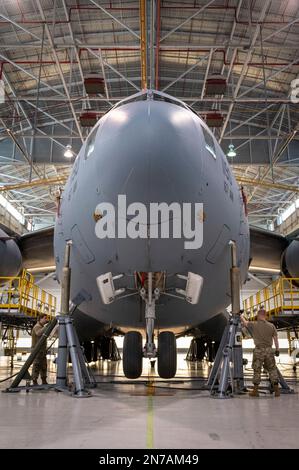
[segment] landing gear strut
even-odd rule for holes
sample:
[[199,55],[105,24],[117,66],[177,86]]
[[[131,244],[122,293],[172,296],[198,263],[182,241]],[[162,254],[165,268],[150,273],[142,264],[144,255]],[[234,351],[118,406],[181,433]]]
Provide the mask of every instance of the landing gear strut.
[[155,289],[154,298],[152,293],[153,281],[153,273],[149,271],[148,276],[148,283],[147,296],[146,293],[146,289],[143,287],[140,292],[141,296],[145,302],[145,310],[146,332],[146,341],[143,352],[145,357],[151,359],[157,356],[156,348],[154,341],[154,329],[156,316],[155,315],[155,303],[158,299],[160,294],[159,289]]
[[155,311],[156,302],[159,298],[160,292],[158,288],[155,288],[153,294],[153,272],[148,272],[148,283],[147,296],[144,287],[141,291],[141,295],[145,303],[146,336],[146,342],[143,351],[143,355],[151,360],[157,356],[158,362],[158,373],[161,378],[169,379],[175,376],[177,367],[177,356],[175,335],[171,332],[166,331],[159,334],[158,339],[158,351],[156,348],[154,341]]
[[[106,305],[110,304],[118,299],[123,299],[130,296],[139,295],[145,303],[146,342],[142,351],[142,339],[140,333],[135,331],[129,332],[125,337],[123,352],[123,366],[125,375],[129,378],[135,378],[139,377],[142,371],[142,357],[147,357],[152,363],[154,358],[158,358],[158,369],[159,375],[163,378],[170,378],[174,376],[176,372],[176,339],[172,332],[163,332],[159,334],[158,341],[158,352],[155,345],[154,338],[155,321],[156,317],[155,312],[156,303],[161,295],[169,296],[177,299],[184,300],[193,305],[197,304],[199,300],[203,284],[203,279],[199,274],[188,272],[188,275],[177,274],[178,278],[186,283],[185,288],[181,288],[173,287],[173,292],[165,291],[165,284],[166,272],[136,272],[136,291],[125,294],[126,288],[115,289],[114,281],[123,277],[123,274],[113,276],[110,271],[97,277],[97,283],[103,303]],[[140,355],[140,348],[142,352]]]
[[138,378],[142,372],[142,357],[150,359],[151,364],[156,357],[158,360],[158,372],[161,377],[167,379],[174,377],[176,373],[177,365],[177,355],[175,335],[171,332],[166,331],[159,334],[158,339],[158,351],[154,342],[154,332],[156,315],[155,314],[156,301],[159,299],[160,291],[157,287],[153,291],[153,273],[149,272],[147,278],[147,289],[144,285],[140,290],[140,295],[145,303],[146,342],[142,350],[142,337],[140,333],[135,331],[131,331],[125,335],[123,351],[123,369],[126,377],[132,379]]

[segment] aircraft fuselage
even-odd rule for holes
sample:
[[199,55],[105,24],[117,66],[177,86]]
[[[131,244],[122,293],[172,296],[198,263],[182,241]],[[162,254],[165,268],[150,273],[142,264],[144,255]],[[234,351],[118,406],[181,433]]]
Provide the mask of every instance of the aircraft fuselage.
[[[111,110],[96,124],[80,150],[63,193],[55,230],[54,245],[58,279],[61,275],[66,239],[73,242],[71,260],[72,274],[71,299],[81,298],[80,311],[88,317],[107,325],[118,327],[124,330],[144,329],[144,313],[140,296],[127,297],[108,305],[103,305],[95,279],[103,273],[124,274],[123,278],[117,282],[117,287],[124,287],[128,293],[136,288],[136,277],[142,273],[162,273],[165,278],[164,290],[179,287],[181,281],[176,278],[176,274],[198,273],[204,278],[202,293],[197,305],[192,305],[182,300],[162,295],[156,305],[156,328],[181,332],[193,326],[202,324],[223,311],[231,303],[229,273],[231,262],[229,241],[233,239],[237,243],[238,262],[243,282],[247,272],[249,256],[249,229],[241,193],[222,150],[206,124],[183,103],[166,95],[151,92],[138,95],[135,100],[125,100]],[[137,202],[143,204],[150,214],[150,203],[180,203],[203,204],[202,220],[203,242],[199,248],[186,249],[186,238],[150,238],[151,220],[147,221],[145,229],[148,236],[141,238],[120,237],[117,231],[115,237],[102,239],[98,237],[96,227],[103,214],[97,214],[96,207],[102,203],[109,203],[117,207],[119,194],[125,196],[127,205]],[[126,225],[131,221],[133,215],[124,213]],[[168,219],[158,223],[173,223],[171,211]],[[114,230],[121,221],[116,219]]]

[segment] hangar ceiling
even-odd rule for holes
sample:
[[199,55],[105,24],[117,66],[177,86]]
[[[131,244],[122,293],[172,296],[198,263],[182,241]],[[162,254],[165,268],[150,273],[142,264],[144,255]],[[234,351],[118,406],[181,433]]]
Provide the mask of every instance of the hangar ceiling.
[[[280,1],[276,0],[148,1],[111,1],[87,0],[83,2],[67,0],[0,0],[0,70],[5,89],[5,100],[0,106],[0,186],[21,185],[1,192],[36,228],[53,224],[55,216],[55,187],[44,185],[39,186],[23,185],[35,179],[50,179],[69,174],[72,162],[63,157],[66,145],[71,145],[76,154],[89,130],[80,126],[79,117],[83,110],[92,110],[101,115],[117,102],[141,89],[142,63],[141,45],[142,3],[147,7],[146,23],[148,28],[147,69],[148,85],[173,95],[187,102],[204,119],[212,113],[220,113],[223,119],[221,127],[212,129],[226,154],[230,144],[234,145],[237,155],[229,159],[237,176],[276,185],[244,185],[248,198],[250,223],[266,227],[277,218],[279,209],[288,207],[298,196],[295,191],[284,189],[283,185],[297,186],[299,178],[298,104],[291,102],[291,82],[298,77],[299,63],[299,6],[296,0]],[[227,86],[224,94],[216,97],[207,96],[204,91],[210,74],[221,74],[226,80]],[[106,83],[104,92],[95,96],[87,96],[83,80],[91,73],[99,73]]]

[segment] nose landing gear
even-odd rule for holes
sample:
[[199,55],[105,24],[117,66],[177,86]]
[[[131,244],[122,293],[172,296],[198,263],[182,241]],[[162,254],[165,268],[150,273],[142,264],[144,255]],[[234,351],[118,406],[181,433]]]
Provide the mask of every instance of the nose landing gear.
[[132,379],[137,378],[142,374],[142,357],[149,358],[152,363],[156,357],[158,360],[158,373],[161,378],[169,379],[175,376],[177,367],[176,350],[176,342],[175,335],[171,332],[166,331],[159,334],[158,339],[158,351],[154,343],[155,311],[156,302],[159,298],[160,294],[159,288],[155,288],[153,293],[153,273],[149,271],[147,281],[147,291],[144,287],[140,290],[140,294],[145,303],[146,339],[145,344],[142,351],[142,338],[140,332],[132,331],[125,335],[123,353],[123,368],[125,376]]
[[161,294],[185,301],[193,305],[198,303],[201,294],[203,283],[203,278],[198,274],[190,272],[186,275],[176,274],[179,279],[186,282],[185,289],[172,286],[173,293],[165,289],[166,272],[140,272],[136,273],[136,291],[125,294],[126,288],[115,289],[114,281],[123,277],[123,274],[113,276],[110,271],[97,277],[97,283],[103,303],[106,305],[133,295],[140,295],[145,304],[146,343],[142,349],[142,337],[139,331],[131,331],[125,335],[123,351],[123,368],[125,376],[131,379],[135,379],[141,376],[142,370],[142,358],[147,357],[152,363],[157,357],[158,367],[158,372],[161,378],[169,379],[175,376],[177,367],[176,350],[176,341],[174,333],[167,331],[161,332],[158,336],[158,350],[156,347],[154,340],[155,318],[155,308]]

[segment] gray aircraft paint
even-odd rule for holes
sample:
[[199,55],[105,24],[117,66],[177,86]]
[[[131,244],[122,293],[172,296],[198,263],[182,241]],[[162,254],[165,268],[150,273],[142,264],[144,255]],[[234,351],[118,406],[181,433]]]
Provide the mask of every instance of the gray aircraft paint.
[[0,277],[12,277],[17,276],[21,268],[22,262],[22,258],[20,250],[14,239],[10,237],[0,228]]
[[[165,94],[154,92],[159,100],[153,99],[152,92],[136,94],[135,101],[125,100],[110,111],[97,123],[79,152],[62,196],[60,211],[55,227],[54,246],[58,279],[61,274],[65,241],[73,238],[71,263],[72,269],[72,299],[83,289],[91,298],[80,305],[81,312],[102,323],[127,329],[144,328],[144,316],[139,296],[117,301],[110,305],[103,305],[96,284],[96,277],[109,271],[115,274],[124,273],[125,277],[117,283],[117,287],[134,287],[134,271],[167,271],[167,287],[182,286],[174,274],[186,274],[189,270],[204,277],[204,287],[198,304],[194,305],[169,297],[161,296],[156,309],[156,328],[181,331],[206,322],[225,310],[230,303],[229,271],[231,261],[229,243],[230,239],[237,241],[238,259],[243,283],[247,272],[249,256],[249,229],[240,191],[222,150],[203,121],[183,103]],[[100,239],[96,237],[94,213],[96,206],[103,201],[117,204],[118,194],[127,194],[127,204],[139,201],[148,207],[150,202],[192,202],[202,202],[204,206],[203,245],[199,250],[184,250],[184,239]],[[216,159],[206,147],[202,128],[214,141]],[[172,102],[161,101],[166,98]]]

